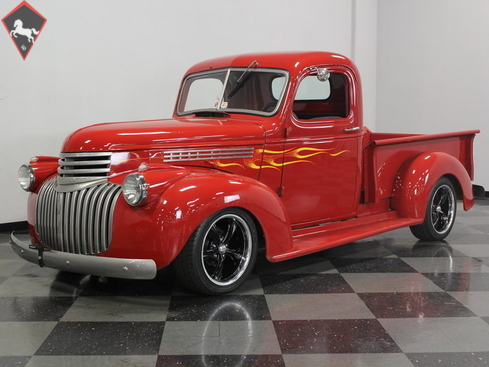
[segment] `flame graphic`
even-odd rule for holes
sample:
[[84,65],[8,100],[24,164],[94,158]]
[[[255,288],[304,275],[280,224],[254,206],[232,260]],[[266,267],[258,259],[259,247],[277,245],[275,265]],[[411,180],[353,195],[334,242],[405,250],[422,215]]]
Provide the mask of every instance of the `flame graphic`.
[[[351,152],[348,150],[343,150],[335,153],[331,152],[334,148],[325,149],[301,147],[302,148],[291,148],[286,150],[278,151],[263,149],[256,149],[252,158],[243,159],[243,164],[237,163],[224,163],[219,160],[215,160],[215,164],[220,167],[228,167],[235,166],[243,168],[248,167],[253,169],[268,168],[278,170],[282,166],[300,163],[308,163],[315,164],[310,160],[307,159],[320,154],[327,154],[333,157],[335,157],[347,152]],[[263,165],[259,164],[263,161]]]

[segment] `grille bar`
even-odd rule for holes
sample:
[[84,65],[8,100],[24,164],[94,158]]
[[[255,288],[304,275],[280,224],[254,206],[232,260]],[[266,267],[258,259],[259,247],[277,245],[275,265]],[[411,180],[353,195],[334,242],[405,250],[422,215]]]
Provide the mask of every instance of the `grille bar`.
[[76,175],[80,176],[85,175],[97,175],[101,177],[105,176],[109,173],[110,169],[108,168],[89,168],[85,169],[75,168],[67,168],[66,166],[58,169],[58,172],[65,176],[68,175]]
[[59,161],[60,166],[58,172],[61,177],[74,177],[87,176],[104,177],[108,176],[110,171],[111,153],[105,152],[89,152],[85,153],[61,153],[61,158]]
[[229,159],[252,158],[253,156],[254,148],[250,147],[251,148],[246,147],[244,148],[223,148],[213,149],[173,150],[165,151],[163,155],[163,162],[188,161],[204,160],[225,159]]
[[[83,161],[69,160],[69,161],[61,159],[59,162],[60,164],[65,165],[78,167],[79,166],[94,165],[95,162],[90,160],[91,161]],[[110,165],[111,161],[109,160],[96,160],[96,164],[103,165]],[[66,156],[66,153],[62,154]]]
[[57,192],[56,187],[56,179],[54,178],[44,183],[39,192],[36,209],[37,230],[43,244],[55,250],[78,254],[99,254],[105,252],[110,245],[111,240],[113,213],[117,199],[121,192],[120,185],[105,182],[99,185],[72,192]]
[[62,158],[58,161],[60,166],[58,169],[59,176],[57,180],[57,192],[73,192],[80,190],[106,182],[110,173],[111,156],[111,152],[81,152],[79,153],[61,153]]

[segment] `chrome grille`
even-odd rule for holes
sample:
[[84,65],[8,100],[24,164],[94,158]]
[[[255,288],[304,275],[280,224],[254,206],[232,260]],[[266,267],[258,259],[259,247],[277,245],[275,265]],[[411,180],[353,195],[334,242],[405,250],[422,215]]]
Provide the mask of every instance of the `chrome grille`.
[[58,170],[61,177],[74,177],[78,176],[99,178],[108,176],[110,169],[111,157],[111,153],[103,152],[89,152],[87,153],[61,153],[61,158],[59,161],[60,166]]
[[243,147],[245,148],[227,148],[205,149],[197,149],[175,150],[169,150],[164,152],[163,161],[166,162],[187,161],[225,159],[253,158],[254,148]]
[[110,172],[111,152],[83,152],[81,153],[61,153],[61,158],[59,161],[60,166],[58,169],[59,176],[57,180],[57,191],[62,192],[67,192],[79,190],[106,182]]
[[117,199],[121,192],[120,184],[104,183],[77,191],[67,192],[57,192],[56,187],[56,179],[54,178],[45,182],[39,192],[36,209],[36,226],[42,243],[55,250],[78,254],[99,254],[105,252],[110,245],[112,229],[113,213]]

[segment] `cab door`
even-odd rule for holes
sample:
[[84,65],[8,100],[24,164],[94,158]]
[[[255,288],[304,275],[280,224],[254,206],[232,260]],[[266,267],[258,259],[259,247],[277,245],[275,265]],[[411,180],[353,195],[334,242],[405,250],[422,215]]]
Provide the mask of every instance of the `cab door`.
[[361,126],[361,116],[356,116],[353,111],[357,111],[354,89],[353,75],[349,69],[338,66],[309,68],[297,84],[291,115],[288,122],[282,170],[282,198],[288,211],[291,222],[295,227],[316,223],[334,221],[353,217],[356,213],[359,201],[361,180],[360,169],[361,141],[363,133]]

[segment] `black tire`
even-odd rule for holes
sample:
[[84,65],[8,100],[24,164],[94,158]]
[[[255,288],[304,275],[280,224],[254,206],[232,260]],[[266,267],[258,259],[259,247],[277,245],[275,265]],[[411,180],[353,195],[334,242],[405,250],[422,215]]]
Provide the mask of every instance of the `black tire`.
[[174,263],[175,272],[183,285],[196,292],[212,295],[222,294],[230,292],[240,287],[252,270],[256,259],[258,236],[254,221],[244,210],[237,208],[229,208],[220,211],[209,217],[200,225],[192,235]]
[[427,208],[424,221],[422,224],[411,226],[410,229],[414,236],[421,240],[430,241],[440,241],[447,237],[453,226],[456,215],[456,197],[454,187],[450,180],[444,177],[443,176],[435,185],[431,193],[427,204]]

